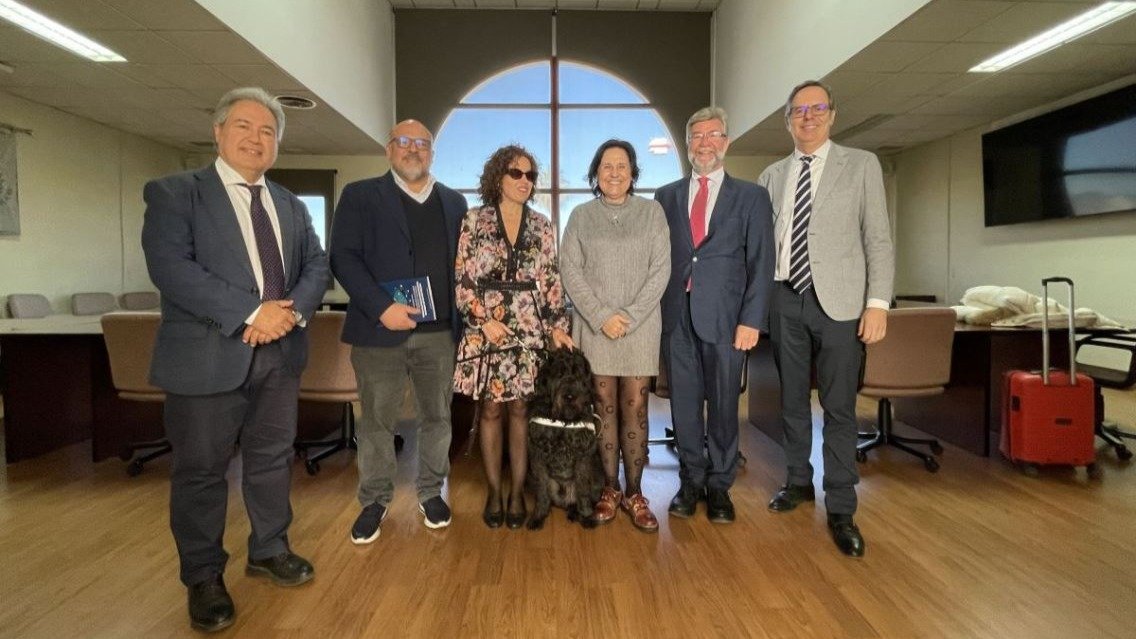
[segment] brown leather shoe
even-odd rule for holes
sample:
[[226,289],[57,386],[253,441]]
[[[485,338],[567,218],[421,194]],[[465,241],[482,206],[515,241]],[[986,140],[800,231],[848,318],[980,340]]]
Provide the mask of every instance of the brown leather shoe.
[[620,503],[623,497],[621,492],[609,486],[604,486],[599,500],[595,505],[593,517],[596,523],[606,523],[612,520],[616,515]]
[[625,497],[621,502],[621,508],[628,513],[634,526],[640,530],[646,532],[654,532],[658,530],[658,522],[656,518],[649,508],[649,501],[640,493]]

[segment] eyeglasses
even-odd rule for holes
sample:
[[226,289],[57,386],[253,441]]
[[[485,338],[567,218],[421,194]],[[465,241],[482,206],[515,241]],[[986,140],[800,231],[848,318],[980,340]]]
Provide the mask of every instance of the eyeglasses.
[[399,149],[407,149],[413,144],[418,150],[430,150],[432,143],[431,139],[423,138],[412,138],[408,136],[396,136],[389,141],[388,144],[394,143]]
[[725,132],[716,130],[705,133],[694,133],[689,135],[689,141],[695,143],[700,142],[705,139],[711,142],[717,142],[725,139],[729,136]]
[[523,171],[517,168],[510,168],[506,170],[506,175],[515,180],[519,180],[523,177],[527,178],[529,182],[535,184],[538,176],[537,170]]
[[794,107],[790,107],[789,112],[789,116],[794,119],[804,118],[806,113],[810,113],[814,116],[818,117],[822,116],[831,110],[831,105],[828,103],[817,103],[810,105],[802,105]]

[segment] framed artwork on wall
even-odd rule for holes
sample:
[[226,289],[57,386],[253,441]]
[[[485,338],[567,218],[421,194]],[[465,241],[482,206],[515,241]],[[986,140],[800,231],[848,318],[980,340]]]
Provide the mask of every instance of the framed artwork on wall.
[[19,220],[16,137],[17,132],[8,128],[0,127],[0,235],[19,235],[20,229]]

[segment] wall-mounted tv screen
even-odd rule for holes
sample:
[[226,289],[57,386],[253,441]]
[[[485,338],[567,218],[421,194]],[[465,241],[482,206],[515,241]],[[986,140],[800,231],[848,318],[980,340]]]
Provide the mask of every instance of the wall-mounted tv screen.
[[1136,211],[1136,84],[982,135],[985,211],[985,226],[994,226],[1107,213]]

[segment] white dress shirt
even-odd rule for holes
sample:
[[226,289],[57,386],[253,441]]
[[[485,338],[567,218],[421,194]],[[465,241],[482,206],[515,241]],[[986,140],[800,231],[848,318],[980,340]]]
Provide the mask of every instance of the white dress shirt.
[[[705,224],[704,235],[708,233],[711,217],[724,177],[724,167],[720,167],[706,175],[709,179],[708,184],[708,197],[706,207]],[[690,216],[696,196],[700,186],[699,181],[700,175],[693,171],[689,183],[688,212],[688,217]]]
[[419,192],[415,192],[411,190],[406,182],[392,169],[391,173],[397,186],[412,199],[420,204],[424,204],[431,194],[436,180],[433,175],[429,175],[425,187]]
[[[234,210],[256,281],[258,289],[263,291],[264,283],[263,271],[257,246],[251,216],[251,190],[241,185],[250,184],[234,169],[227,164],[222,158],[218,157],[215,163],[215,167],[221,179]],[[270,219],[277,242],[277,248],[281,255],[281,264],[285,265],[279,219],[271,196],[268,191],[266,180],[262,175],[257,181],[251,184],[261,186],[261,201]],[[259,306],[246,320],[246,324],[251,325],[259,312]]]
[[[776,238],[777,250],[777,260],[774,280],[780,281],[787,280],[790,270],[792,219],[786,224],[782,225],[780,232]],[[795,148],[787,172],[781,211],[790,213],[794,211],[797,186],[802,166],[801,158],[805,155]],[[827,140],[823,145],[810,154],[813,158],[810,163],[810,188],[812,199],[815,202],[817,192],[832,144],[831,140]],[[871,298],[867,300],[867,307],[887,309],[891,306],[887,301]]]

